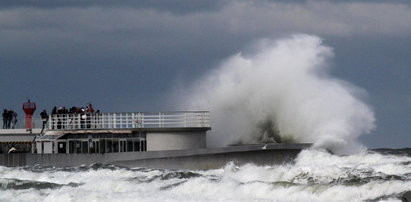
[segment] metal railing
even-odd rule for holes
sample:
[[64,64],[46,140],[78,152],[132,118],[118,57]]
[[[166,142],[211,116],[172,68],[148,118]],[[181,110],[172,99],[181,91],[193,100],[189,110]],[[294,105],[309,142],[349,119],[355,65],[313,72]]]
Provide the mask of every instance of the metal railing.
[[50,115],[48,125],[49,130],[83,129],[105,129],[150,128],[170,128],[203,127],[210,127],[210,117],[208,111],[186,111],[182,112],[162,112],[154,113],[140,112],[118,113],[92,113],[58,114]]
[[[15,124],[12,122],[10,123],[10,127],[5,129],[25,129],[25,119],[17,119],[17,122]],[[32,127],[33,129],[40,128],[41,130],[42,126],[42,122],[41,118],[33,118],[32,121]],[[1,126],[2,127],[3,125],[3,121]],[[4,129],[2,128],[0,128],[0,129]]]

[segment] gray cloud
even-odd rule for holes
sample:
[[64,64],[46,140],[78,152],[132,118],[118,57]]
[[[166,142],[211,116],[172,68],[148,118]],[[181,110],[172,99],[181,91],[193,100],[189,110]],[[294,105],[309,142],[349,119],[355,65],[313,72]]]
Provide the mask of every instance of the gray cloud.
[[343,37],[360,35],[407,36],[411,31],[411,8],[405,4],[381,3],[337,3],[323,2],[287,3],[265,2],[259,3],[243,1],[234,3],[230,1],[218,9],[182,14],[178,14],[164,10],[158,10],[150,8],[104,7],[99,6],[59,8],[50,9],[17,7],[0,11],[0,41],[2,45],[0,52],[5,58],[9,55],[23,54],[38,58],[40,52],[52,52],[56,58],[65,57],[69,55],[80,57],[98,52],[103,55],[112,55],[120,52],[122,58],[126,54],[138,55],[139,58],[152,57],[158,54],[181,53],[188,49],[200,47],[218,49],[227,47],[226,53],[235,46],[234,41],[244,42],[263,37],[269,37],[283,33],[296,32],[303,32],[317,34],[321,36],[338,36]]
[[154,1],[150,0],[141,0],[137,1],[131,0],[125,0],[121,1],[113,0],[101,0],[97,1],[91,0],[66,0],[64,1],[46,0],[39,1],[35,0],[3,0],[0,5],[0,9],[21,8],[36,8],[45,9],[68,8],[75,8],[98,7],[102,7],[111,8],[115,7],[119,8],[123,7],[134,8],[149,8],[161,10],[167,10],[174,13],[181,13],[196,12],[206,10],[210,10],[215,9],[226,1],[214,0],[216,1],[191,0],[177,0],[173,1],[165,0],[158,0]]
[[310,32],[319,34],[340,36],[360,34],[387,34],[402,35],[411,33],[411,8],[405,4],[383,3],[337,3],[310,1],[303,4],[267,2],[259,3],[244,1],[226,3],[220,8],[212,10],[182,14],[178,14],[165,10],[151,8],[103,7],[99,6],[89,7],[84,7],[46,9],[26,7],[0,10],[0,25],[3,32],[9,30],[39,30],[48,31],[58,29],[78,37],[80,32],[84,34],[108,33],[122,33],[139,34],[147,37],[147,33],[156,35],[181,34],[196,36],[201,35],[202,31],[221,31],[236,35],[259,34],[268,34],[282,32]]

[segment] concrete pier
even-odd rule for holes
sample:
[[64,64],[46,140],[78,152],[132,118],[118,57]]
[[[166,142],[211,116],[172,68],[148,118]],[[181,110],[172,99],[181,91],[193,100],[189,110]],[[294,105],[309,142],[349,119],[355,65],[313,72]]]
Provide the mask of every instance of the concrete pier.
[[44,165],[61,167],[66,166],[73,166],[88,165],[96,163],[109,164],[130,167],[164,168],[169,169],[213,169],[220,168],[229,162],[233,162],[239,165],[250,163],[261,165],[268,165],[279,164],[292,161],[302,149],[310,148],[311,144],[258,144],[256,145],[249,145],[233,146],[217,148],[210,148],[183,150],[153,151],[97,154],[31,154],[27,153],[7,154],[0,155],[0,165],[8,166]]
[[0,129],[0,154],[5,153],[7,153],[12,146],[16,148],[19,152],[31,152],[31,148],[32,144],[33,143],[36,136],[40,135],[40,133],[41,129],[36,128],[31,130],[23,129]]
[[[108,164],[130,167],[139,167],[177,169],[213,169],[220,168],[231,161],[239,165],[249,163],[260,165],[266,165],[279,164],[292,161],[302,149],[308,148],[312,144],[268,144],[242,145],[217,148],[207,148],[206,141],[206,133],[211,129],[209,111],[178,111],[176,112],[155,112],[99,113],[67,113],[50,115],[48,125],[44,134],[40,134],[40,129],[27,130],[21,129],[9,129],[0,134],[0,142],[5,148],[0,147],[0,166],[24,166],[39,165],[63,167],[68,166],[90,165],[95,163]],[[12,146],[17,153],[7,153]]]

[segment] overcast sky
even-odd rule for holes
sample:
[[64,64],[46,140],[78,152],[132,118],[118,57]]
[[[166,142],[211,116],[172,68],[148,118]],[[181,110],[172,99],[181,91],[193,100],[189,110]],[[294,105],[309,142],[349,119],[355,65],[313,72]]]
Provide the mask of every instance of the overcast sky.
[[168,99],[177,86],[190,86],[194,81],[213,69],[224,59],[239,52],[246,51],[251,44],[263,38],[278,38],[293,33],[303,33],[316,35],[322,38],[325,45],[332,47],[335,55],[331,62],[333,66],[331,75],[350,82],[368,91],[367,101],[375,110],[378,128],[370,134],[361,138],[362,142],[370,147],[411,147],[411,4],[406,1],[221,1],[194,1],[190,0],[174,1],[116,1],[107,0],[97,1],[77,0],[55,1],[30,1],[2,0],[0,4],[0,108],[14,108],[22,118],[21,105],[28,97],[37,103],[38,108],[50,110],[53,106],[84,106],[89,102],[102,111],[164,111],[177,110]]

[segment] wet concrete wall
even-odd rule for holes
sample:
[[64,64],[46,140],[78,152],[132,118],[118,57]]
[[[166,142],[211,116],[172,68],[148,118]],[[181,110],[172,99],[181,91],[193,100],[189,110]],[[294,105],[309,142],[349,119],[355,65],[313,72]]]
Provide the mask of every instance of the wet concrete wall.
[[41,165],[60,166],[72,166],[87,165],[95,163],[112,164],[121,166],[132,167],[164,168],[175,169],[213,169],[222,167],[229,162],[233,162],[239,165],[247,163],[253,163],[259,165],[279,164],[292,161],[302,149],[308,148],[311,144],[271,144],[269,145],[248,145],[217,148],[165,151],[115,153],[97,154],[31,154],[27,153],[7,154],[0,155],[0,165],[7,166]]

